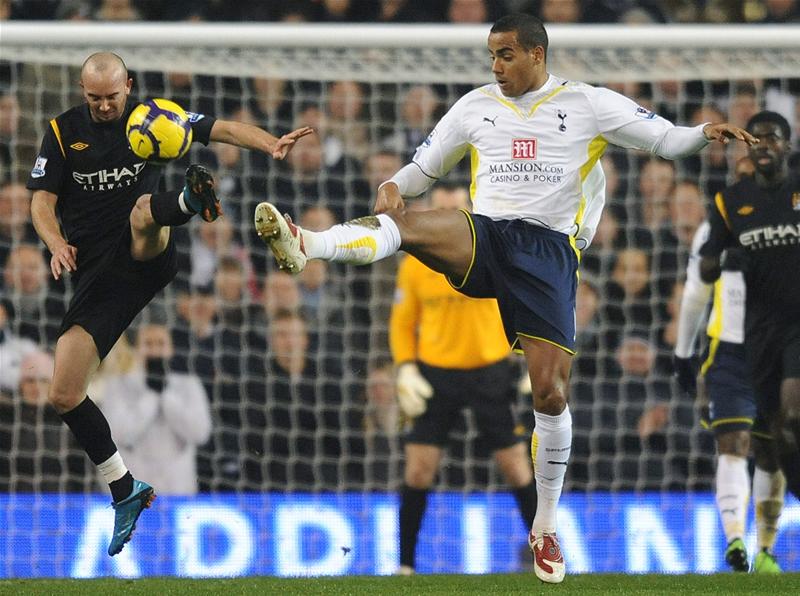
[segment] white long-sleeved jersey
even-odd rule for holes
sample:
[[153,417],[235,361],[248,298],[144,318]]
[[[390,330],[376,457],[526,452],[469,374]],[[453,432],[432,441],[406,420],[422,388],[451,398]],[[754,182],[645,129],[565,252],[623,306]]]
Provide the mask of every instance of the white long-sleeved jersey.
[[495,84],[485,85],[466,94],[446,113],[423,144],[418,148],[412,161],[392,178],[403,196],[415,196],[425,191],[431,183],[445,174],[469,151],[472,173],[471,194],[474,212],[495,219],[522,219],[591,242],[605,199],[604,177],[598,162],[609,143],[648,151],[673,159],[694,153],[708,143],[701,126],[693,128],[677,127],[614,91],[577,82],[566,81],[551,75],[541,88],[516,98],[506,98]]
[[698,228],[693,239],[687,269],[687,276],[681,303],[675,352],[676,356],[688,359],[694,352],[695,340],[704,320],[709,300],[713,294],[713,304],[707,326],[708,337],[731,343],[743,344],[744,338],[745,304],[746,290],[743,274],[739,271],[723,270],[718,280],[713,284],[705,284],[700,277],[700,248],[708,238],[711,225],[706,221]]

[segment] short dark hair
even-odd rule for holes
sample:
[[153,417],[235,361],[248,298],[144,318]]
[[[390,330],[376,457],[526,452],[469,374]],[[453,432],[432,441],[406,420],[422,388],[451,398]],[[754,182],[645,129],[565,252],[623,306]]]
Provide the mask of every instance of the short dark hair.
[[493,26],[490,31],[491,33],[516,32],[519,44],[526,50],[531,50],[538,46],[542,46],[546,57],[548,48],[548,36],[543,23],[539,18],[532,15],[521,13],[516,13],[501,17]]
[[755,125],[763,122],[772,123],[778,126],[781,130],[784,138],[787,142],[791,140],[791,128],[786,118],[780,114],[773,111],[765,110],[755,114],[755,115],[750,118],[746,126],[746,130],[752,133],[753,128]]

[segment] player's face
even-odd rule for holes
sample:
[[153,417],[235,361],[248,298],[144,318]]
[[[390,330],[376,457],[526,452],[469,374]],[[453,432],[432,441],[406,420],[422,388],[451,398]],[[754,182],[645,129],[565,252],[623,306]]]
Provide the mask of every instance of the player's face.
[[781,128],[778,124],[770,122],[759,122],[752,127],[751,134],[758,139],[759,143],[750,147],[749,156],[755,166],[756,171],[768,177],[781,170],[789,149],[789,141],[785,139]]
[[528,51],[517,42],[517,32],[500,32],[489,34],[488,47],[492,65],[492,72],[503,94],[507,97],[517,97],[540,86],[544,81],[542,77],[545,71],[544,66],[544,49],[539,46]]
[[109,122],[119,119],[124,112],[127,98],[131,90],[132,79],[126,78],[124,71],[116,70],[110,74],[94,72],[85,73],[81,80],[81,85],[84,97],[88,105],[92,119],[96,122]]

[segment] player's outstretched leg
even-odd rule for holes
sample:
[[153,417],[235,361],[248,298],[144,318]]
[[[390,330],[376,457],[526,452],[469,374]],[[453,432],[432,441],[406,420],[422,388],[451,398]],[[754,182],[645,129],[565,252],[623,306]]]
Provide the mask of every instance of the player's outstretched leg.
[[108,548],[108,555],[113,556],[121,552],[125,543],[129,541],[134,530],[138,519],[141,513],[145,508],[149,508],[156,496],[152,487],[144,482],[134,479],[132,492],[126,499],[112,504],[115,511],[114,533]]
[[270,247],[281,269],[296,274],[303,270],[308,259],[317,259],[361,265],[377,261],[397,252],[401,243],[400,232],[396,223],[388,214],[364,217],[335,225],[331,228],[322,232],[311,232],[303,229],[293,223],[288,215],[283,216],[275,206],[267,202],[262,202],[256,208],[254,218],[255,228],[262,240]]

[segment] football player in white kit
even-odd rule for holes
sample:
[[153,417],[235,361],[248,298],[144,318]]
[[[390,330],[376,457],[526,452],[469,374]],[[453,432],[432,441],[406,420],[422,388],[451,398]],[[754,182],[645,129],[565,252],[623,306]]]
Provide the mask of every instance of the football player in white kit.
[[[603,201],[602,175],[598,161],[609,143],[644,150],[672,159],[692,155],[713,140],[755,142],[745,130],[728,124],[677,127],[617,93],[549,73],[546,64],[548,37],[539,18],[517,13],[496,21],[487,39],[493,82],[465,94],[442,118],[408,164],[377,189],[376,216],[361,218],[315,234],[297,227],[269,203],[260,203],[255,212],[255,227],[283,269],[297,274],[309,258],[366,265],[403,249],[448,278],[453,287],[472,297],[496,297],[510,345],[525,354],[533,389],[535,425],[531,449],[538,494],[538,509],[529,537],[536,575],[545,582],[563,582],[565,567],[556,533],[556,512],[571,447],[571,418],[567,402],[568,379],[575,342],[575,298],[580,250],[590,243]],[[471,162],[473,211],[405,211],[403,198],[419,195],[469,153]]]

